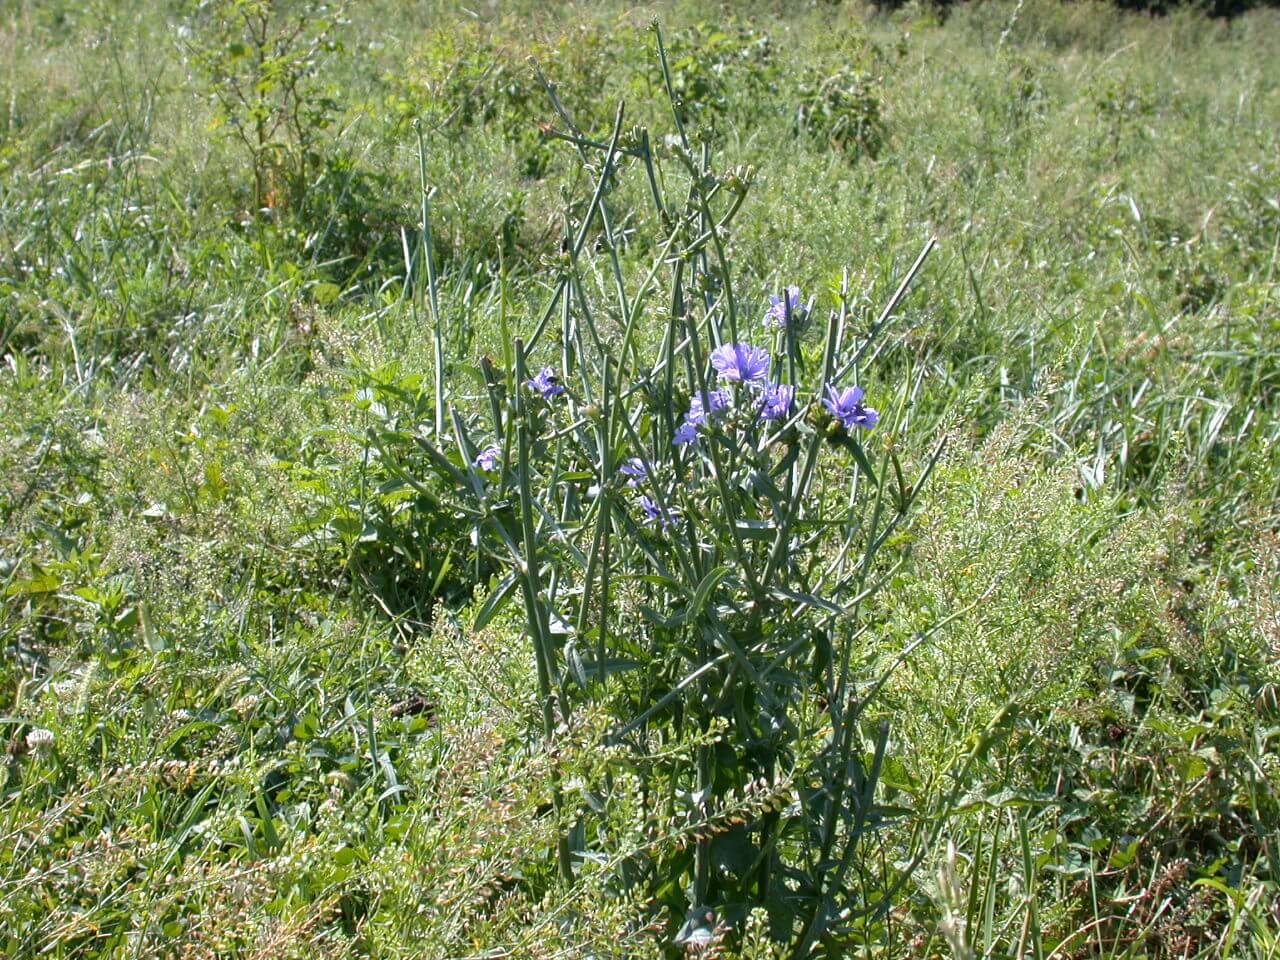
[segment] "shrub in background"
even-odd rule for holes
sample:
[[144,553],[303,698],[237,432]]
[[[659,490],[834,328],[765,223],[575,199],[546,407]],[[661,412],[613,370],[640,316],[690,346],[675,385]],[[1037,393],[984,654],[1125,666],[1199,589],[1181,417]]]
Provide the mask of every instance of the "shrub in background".
[[537,179],[547,175],[555,150],[539,128],[550,111],[543,83],[553,83],[568,101],[582,104],[581,126],[603,136],[611,119],[600,96],[612,65],[624,54],[612,32],[581,25],[551,40],[503,41],[492,24],[465,24],[453,29],[432,31],[406,68],[383,77],[388,90],[386,101],[402,134],[416,125],[455,139],[476,127],[497,131],[513,150],[522,176]]
[[663,71],[652,63],[647,81],[652,88],[661,89],[665,78],[669,83],[674,112],[680,123],[697,124],[704,137],[719,132],[735,103],[752,103],[775,89],[781,68],[774,45],[768,36],[735,19],[719,23],[701,23],[676,31],[670,38],[671,58]]
[[[885,76],[890,64],[886,53],[866,36],[856,33],[844,39],[841,44],[843,64],[831,73],[812,68],[800,79],[794,123],[796,134],[816,137],[854,162],[863,157],[876,159],[883,148],[886,136],[884,92]],[[905,36],[898,45],[897,54],[901,58],[906,52]]]
[[217,122],[248,154],[253,176],[253,210],[298,200],[323,163],[317,147],[338,111],[335,91],[318,80],[322,62],[343,50],[335,32],[343,20],[343,4],[308,0],[201,0],[196,9],[194,40],[189,46],[192,59],[207,77],[208,93],[218,106]]

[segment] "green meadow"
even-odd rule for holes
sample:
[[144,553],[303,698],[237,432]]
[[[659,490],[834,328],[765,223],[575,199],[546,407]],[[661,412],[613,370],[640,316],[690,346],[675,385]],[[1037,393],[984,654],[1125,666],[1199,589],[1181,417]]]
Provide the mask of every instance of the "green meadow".
[[[1280,9],[1215,20],[1188,8],[1155,17],[1093,2],[1022,0],[878,9],[851,2],[597,3],[6,0],[0,7],[0,955],[12,958],[638,958],[643,957],[1280,958]],[[743,406],[676,451],[665,440],[710,370],[699,351],[730,331],[774,350],[807,410],[734,477],[727,436],[757,436]],[[819,374],[857,347],[849,367],[880,422],[855,428],[821,403]],[[643,506],[615,469],[644,445],[676,506]],[[794,284],[803,296],[782,330],[765,323],[770,298]],[[564,395],[522,383],[546,365],[563,377]],[[834,742],[846,767],[821,766]],[[479,466],[491,434],[498,465]]]

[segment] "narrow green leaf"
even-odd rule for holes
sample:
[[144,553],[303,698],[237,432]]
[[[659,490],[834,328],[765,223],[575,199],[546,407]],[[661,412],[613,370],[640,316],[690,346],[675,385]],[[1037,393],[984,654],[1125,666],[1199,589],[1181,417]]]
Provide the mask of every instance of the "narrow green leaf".
[[691,622],[699,616],[705,607],[715,589],[726,576],[732,571],[728,565],[722,565],[715,568],[704,577],[698,586],[693,596],[692,602],[686,607],[683,616],[684,622]]
[[879,482],[862,445],[856,440],[848,435],[837,435],[834,442],[850,452],[860,470],[874,486],[879,486]]
[[505,605],[513,593],[518,583],[518,574],[514,572],[507,575],[498,585],[489,596],[477,614],[473,626],[475,630],[482,630]]
[[773,521],[765,520],[740,520],[735,524],[741,537],[745,539],[752,539],[766,541],[772,540],[778,526]]

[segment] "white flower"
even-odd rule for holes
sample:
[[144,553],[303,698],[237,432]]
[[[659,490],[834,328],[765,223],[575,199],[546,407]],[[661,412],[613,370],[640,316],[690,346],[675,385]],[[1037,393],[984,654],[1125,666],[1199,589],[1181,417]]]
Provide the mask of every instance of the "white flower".
[[38,727],[32,729],[26,736],[25,741],[28,749],[32,752],[43,752],[51,748],[55,741],[55,734],[50,730]]

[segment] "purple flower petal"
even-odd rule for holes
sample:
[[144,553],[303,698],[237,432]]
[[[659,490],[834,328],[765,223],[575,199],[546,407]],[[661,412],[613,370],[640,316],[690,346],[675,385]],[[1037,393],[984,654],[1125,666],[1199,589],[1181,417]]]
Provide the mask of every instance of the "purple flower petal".
[[727,408],[730,402],[730,395],[727,390],[721,388],[710,391],[708,395],[696,394],[691,398],[690,406],[685,418],[686,422],[695,426],[700,426],[706,423],[708,416],[716,414]]
[[812,297],[807,305],[801,304],[801,295],[799,287],[793,285],[786,288],[785,298],[770,294],[770,305],[766,313],[766,323],[783,329],[787,324],[789,316],[792,321],[800,321],[807,317],[812,308],[814,302]]
[[633,488],[637,487],[642,480],[646,478],[648,474],[643,461],[639,458],[632,457],[625,461],[619,469],[620,473],[629,478],[627,482],[627,486]]
[[536,376],[527,381],[528,387],[546,399],[565,393],[566,389],[559,381],[552,367],[547,366],[542,368]]
[[696,426],[688,420],[685,420],[677,429],[673,437],[673,443],[677,445],[692,444],[697,442],[698,437]]
[[649,524],[659,521],[661,526],[664,531],[670,528],[675,521],[675,512],[662,510],[657,503],[647,496],[640,496],[640,505],[644,513],[644,523]]
[[760,348],[745,344],[725,344],[713,351],[711,355],[711,364],[722,378],[729,381],[754,382],[763,380],[768,376],[770,361],[768,354]]
[[879,413],[872,408],[864,406],[862,402],[864,395],[862,388],[855,386],[839,391],[829,383],[825,388],[824,407],[848,430],[858,427],[865,429],[871,429],[878,423]]
[[767,383],[761,393],[761,404],[759,416],[766,421],[775,421],[784,419],[790,415],[794,402],[796,389],[793,385]]

